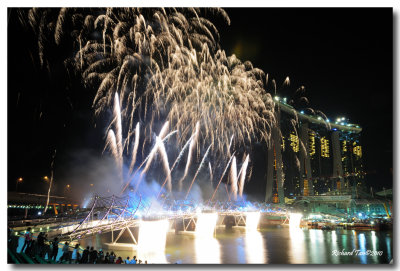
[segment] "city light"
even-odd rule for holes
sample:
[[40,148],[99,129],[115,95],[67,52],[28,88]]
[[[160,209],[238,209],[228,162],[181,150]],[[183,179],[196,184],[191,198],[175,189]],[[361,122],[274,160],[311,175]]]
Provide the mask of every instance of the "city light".
[[197,215],[196,230],[195,228],[196,235],[201,236],[212,237],[213,235],[215,226],[218,218],[218,214],[216,213],[200,213]]
[[165,255],[164,254],[166,242],[166,238],[169,225],[168,220],[144,221],[140,221],[138,240],[138,247],[137,254],[138,258],[145,260],[152,259],[153,262],[158,263],[166,263]]
[[280,99],[278,96],[276,96],[273,98],[277,101],[281,100]]
[[300,228],[301,218],[302,218],[302,214],[298,213],[292,213],[290,214],[289,223],[289,227],[292,228]]
[[257,230],[258,225],[260,218],[260,213],[258,212],[250,212],[246,213],[246,230]]
[[320,141],[321,141],[321,157],[329,158],[330,157],[329,144],[329,140],[324,137],[322,137]]
[[299,140],[297,135],[291,133],[290,136],[290,140],[291,142],[290,146],[292,146],[293,150],[293,151],[297,153],[299,150]]
[[300,111],[301,114],[304,114],[304,111]]

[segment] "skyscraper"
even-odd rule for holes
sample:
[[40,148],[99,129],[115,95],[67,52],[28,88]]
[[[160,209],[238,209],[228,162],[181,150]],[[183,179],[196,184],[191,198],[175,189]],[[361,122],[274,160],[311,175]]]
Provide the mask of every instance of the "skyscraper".
[[312,115],[296,109],[275,97],[277,127],[273,128],[271,140],[268,149],[268,156],[267,160],[268,166],[267,172],[266,202],[284,202],[285,197],[296,198],[304,196],[319,195],[326,193],[347,194],[356,193],[358,188],[362,187],[364,175],[362,160],[362,150],[360,139],[361,127],[355,124],[351,124],[348,119],[339,118],[332,122],[319,116]]

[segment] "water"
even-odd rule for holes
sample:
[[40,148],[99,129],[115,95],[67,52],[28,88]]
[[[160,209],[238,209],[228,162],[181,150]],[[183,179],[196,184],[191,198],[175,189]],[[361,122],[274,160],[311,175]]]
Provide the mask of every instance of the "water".
[[[236,228],[229,230],[220,227],[216,231],[216,237],[198,237],[191,235],[177,235],[171,232],[167,234],[165,253],[166,262],[183,264],[200,263],[243,264],[247,263],[262,264],[349,264],[353,263],[360,264],[366,264],[389,263],[392,258],[393,243],[392,238],[392,232],[384,231],[325,230],[311,229],[290,229],[286,227],[276,227],[253,231],[247,231],[243,228]],[[102,243],[109,242],[112,234],[108,233],[80,241],[82,246],[94,246],[98,249],[102,247]],[[139,255],[133,250],[113,250],[116,254],[124,259],[128,256]],[[353,252],[353,255],[334,255],[335,251],[340,252]],[[129,236],[122,236],[119,242],[129,242]],[[368,255],[369,250],[381,253],[381,255]],[[147,259],[149,263],[158,263],[151,259]]]

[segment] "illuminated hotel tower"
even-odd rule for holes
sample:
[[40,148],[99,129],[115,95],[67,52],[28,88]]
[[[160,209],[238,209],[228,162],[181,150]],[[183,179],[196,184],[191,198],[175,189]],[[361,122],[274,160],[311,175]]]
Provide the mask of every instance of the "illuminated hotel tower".
[[348,123],[343,117],[334,122],[326,121],[320,117],[305,114],[296,110],[291,106],[275,97],[276,105],[276,118],[278,125],[271,130],[271,141],[268,147],[266,186],[265,202],[283,203],[286,197],[291,198],[316,195],[327,193],[348,193],[352,187],[362,186],[364,176],[361,146],[359,140],[362,129],[357,125]]

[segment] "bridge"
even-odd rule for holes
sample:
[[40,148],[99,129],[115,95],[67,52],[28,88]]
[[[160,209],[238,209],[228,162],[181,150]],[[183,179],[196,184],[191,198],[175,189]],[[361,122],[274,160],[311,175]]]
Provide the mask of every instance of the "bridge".
[[[30,221],[31,227],[37,231],[46,231],[49,238],[56,236],[63,241],[78,241],[91,235],[100,234],[111,232],[111,244],[115,246],[122,235],[127,232],[131,238],[134,245],[138,244],[137,239],[132,229],[136,228],[140,228],[142,221],[169,220],[169,231],[174,231],[177,233],[194,233],[200,217],[204,218],[203,214],[211,213],[215,215],[215,221],[210,221],[217,227],[233,227],[238,226],[245,227],[249,226],[257,228],[258,223],[262,209],[259,205],[254,207],[259,211],[248,212],[240,207],[231,202],[207,202],[201,209],[193,203],[188,201],[164,200],[163,205],[157,207],[160,211],[155,215],[151,212],[157,208],[140,197],[118,197],[114,195],[110,197],[104,197],[94,196],[89,208],[77,210],[75,214],[66,217],[45,219],[40,220]],[[8,225],[16,230],[26,230],[26,225],[13,223]]]

